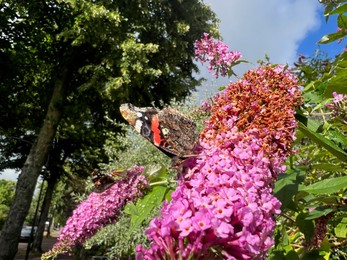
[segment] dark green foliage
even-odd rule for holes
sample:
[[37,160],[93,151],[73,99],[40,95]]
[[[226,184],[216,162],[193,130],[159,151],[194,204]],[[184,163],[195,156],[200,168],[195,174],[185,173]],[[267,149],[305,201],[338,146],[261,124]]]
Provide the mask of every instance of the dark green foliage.
[[8,213],[14,193],[15,189],[15,182],[13,181],[8,180],[0,179],[0,229],[1,229],[4,223]]
[[172,98],[183,100],[200,82],[191,75],[197,68],[193,61],[193,43],[206,31],[214,31],[216,20],[211,10],[199,1],[108,1],[32,1],[31,2],[15,1],[3,1],[0,7],[0,21],[2,34],[0,38],[0,89],[2,93],[0,103],[0,124],[1,146],[0,169],[9,168],[20,169],[39,130],[51,96],[54,84],[63,69],[67,69],[65,99],[60,108],[64,114],[56,136],[56,152],[75,159],[74,168],[83,167],[89,161],[96,166],[94,160],[101,161],[106,159],[101,148],[109,130],[118,131],[120,130],[104,118],[120,119],[118,108],[121,103],[132,102],[138,105],[148,105],[153,102],[157,105],[169,103]]
[[[13,200],[19,202],[22,213],[18,215],[14,208],[11,217],[18,216],[16,231],[9,227],[1,234],[13,234],[11,250],[13,255],[17,247],[15,243],[19,227],[29,206],[36,181],[43,165],[47,167],[50,174],[63,174],[65,166],[73,173],[86,177],[100,162],[107,162],[108,158],[103,147],[106,140],[113,133],[121,130],[106,118],[120,120],[118,108],[121,103],[132,102],[138,105],[148,105],[153,102],[159,105],[170,102],[172,98],[183,99],[193,91],[200,81],[191,75],[197,69],[193,61],[193,44],[204,32],[214,30],[216,20],[211,10],[200,1],[150,1],[143,0],[131,1],[66,1],[50,0],[28,1],[6,0],[0,4],[0,108],[0,169],[10,168],[23,169],[17,185],[18,193]],[[2,241],[0,236],[0,245],[8,248]],[[8,258],[7,252],[1,252]],[[25,161],[26,169],[22,168]]]

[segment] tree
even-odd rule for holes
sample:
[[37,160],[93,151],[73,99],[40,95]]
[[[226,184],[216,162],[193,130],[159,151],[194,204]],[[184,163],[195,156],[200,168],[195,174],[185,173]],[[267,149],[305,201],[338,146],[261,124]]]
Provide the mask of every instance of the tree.
[[[94,163],[104,159],[102,145],[106,138],[106,131],[118,130],[106,119],[106,115],[114,119],[119,117],[118,107],[120,103],[132,100],[139,105],[147,105],[152,102],[158,105],[169,102],[171,98],[182,99],[190,93],[200,82],[191,75],[197,68],[193,61],[193,43],[203,32],[212,30],[216,20],[211,10],[200,1],[120,1],[44,1],[26,2],[13,0],[1,2],[0,17],[1,32],[0,40],[1,72],[0,88],[2,92],[0,109],[7,112],[0,115],[0,125],[2,168],[9,167],[21,168],[12,205],[6,222],[0,237],[0,259],[12,259],[16,253],[20,230],[29,207],[37,179],[52,147],[54,138],[66,143],[73,140],[81,146],[69,150],[69,156],[80,154],[78,166],[91,170]],[[8,163],[4,164],[5,159],[16,158]],[[62,154],[68,149],[61,149]]]
[[42,250],[41,246],[43,238],[43,234],[45,230],[45,224],[48,217],[49,210],[51,205],[53,195],[55,186],[57,182],[56,178],[60,176],[59,172],[58,174],[52,174],[47,180],[47,186],[44,198],[42,202],[41,211],[39,216],[36,234],[32,246],[35,251],[42,252]]

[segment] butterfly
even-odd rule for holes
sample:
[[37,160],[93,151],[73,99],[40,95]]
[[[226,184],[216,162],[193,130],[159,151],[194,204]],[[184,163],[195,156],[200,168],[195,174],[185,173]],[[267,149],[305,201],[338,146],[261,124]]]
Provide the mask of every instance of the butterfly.
[[92,180],[94,184],[95,190],[95,192],[101,193],[109,188],[114,184],[116,179],[123,176],[125,172],[124,170],[115,170],[109,173],[103,173],[96,169],[92,172]]
[[194,148],[197,139],[196,126],[194,122],[175,109],[169,108],[165,108],[161,110],[153,107],[144,107],[140,108],[128,103],[120,105],[120,111],[125,120],[127,120],[130,125],[134,127],[136,131],[149,141],[156,147],[171,158],[178,158],[183,159],[190,156]]

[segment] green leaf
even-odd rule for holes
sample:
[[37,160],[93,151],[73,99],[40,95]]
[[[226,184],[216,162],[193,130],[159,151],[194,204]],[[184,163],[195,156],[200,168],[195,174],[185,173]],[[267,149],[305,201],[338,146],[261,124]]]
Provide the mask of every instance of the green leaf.
[[299,259],[304,260],[324,260],[324,258],[320,255],[320,251],[317,249],[313,249],[315,250],[308,251],[304,253],[304,255]]
[[300,172],[290,172],[292,173],[287,173],[283,175],[280,175],[280,180],[276,181],[275,186],[273,191],[275,196],[280,200],[282,204],[281,207],[282,209],[287,208],[289,204],[293,201],[293,196],[298,193],[299,181],[298,175],[299,177]]
[[146,167],[145,174],[149,179],[151,183],[158,182],[160,182],[164,180],[167,180],[169,176],[167,168],[163,166],[155,165],[148,165],[150,166]]
[[[308,193],[306,194],[310,194],[311,198],[308,195],[305,199],[307,198],[306,202],[311,205],[307,205],[310,207],[317,207],[317,202],[318,204],[319,205],[335,205],[340,201],[340,197],[339,196],[335,194],[329,195],[324,194],[319,196]],[[321,208],[326,206],[319,206]]]
[[291,250],[286,254],[285,259],[286,260],[298,260],[300,259],[298,253],[294,251],[296,250]]
[[153,209],[158,206],[162,202],[165,195],[167,191],[167,187],[163,186],[157,186],[153,187],[152,191],[142,198],[137,201],[136,205],[130,203],[125,207],[124,212],[130,215],[131,215],[130,227],[130,231],[131,231],[139,227],[143,222],[143,221],[147,219]]
[[342,14],[346,12],[347,12],[347,4],[343,4],[345,5],[342,5],[338,7],[332,11],[328,13],[324,14],[329,16],[331,16],[329,15],[338,14]]
[[165,195],[164,200],[168,201],[169,203],[171,200],[171,195],[174,190],[175,189],[169,189],[167,193]]
[[306,213],[300,213],[296,218],[296,223],[299,229],[304,235],[306,240],[309,241],[312,237],[314,233],[314,225],[312,220],[307,220],[306,218],[308,214]]
[[335,6],[334,4],[328,2],[327,4],[326,2],[326,6],[324,10],[324,16],[327,18],[325,19],[327,23],[329,16],[329,15],[332,10],[334,10]]
[[342,161],[345,162],[347,161],[347,153],[346,153],[339,147],[330,140],[326,138],[322,135],[317,133],[313,130],[304,125],[303,123],[299,122],[299,130],[312,140],[326,149],[335,156]]
[[320,255],[324,255],[324,259],[328,260],[330,259],[329,257],[331,253],[331,251],[330,253],[331,245],[328,239],[327,238],[326,236],[323,240],[323,241],[320,246]]
[[327,97],[332,97],[332,93],[335,92],[342,94],[347,94],[347,86],[345,83],[347,79],[347,53],[345,52],[339,55],[334,63],[333,70],[332,68],[333,73],[327,82],[327,86],[324,92],[324,96]]
[[[322,127],[322,123],[308,118],[305,116],[301,114],[296,114],[295,117],[297,120],[303,124],[312,131],[316,132],[320,132]],[[306,136],[304,133],[303,134]]]
[[282,238],[283,236],[281,243],[284,247],[286,246],[290,246],[290,242],[291,242],[289,237],[284,227],[282,230]]
[[335,209],[327,207],[319,207],[310,212],[309,213],[305,219],[307,220],[311,220],[316,219],[320,217],[325,216],[334,211],[335,211]]
[[346,32],[335,32],[337,33],[333,33],[325,35],[318,41],[318,44],[327,44],[335,41],[344,37],[345,35],[346,37]]
[[311,81],[311,82],[307,84],[304,88],[304,92],[308,92],[310,90],[314,88],[315,82]]
[[139,212],[136,207],[134,203],[133,202],[129,202],[131,203],[128,203],[124,209],[124,212],[130,215],[139,215]]
[[322,163],[318,164],[314,164],[310,167],[313,169],[317,169],[324,170],[330,172],[340,172],[344,171],[344,169],[340,167],[339,166],[339,165],[327,163]]
[[347,236],[347,218],[342,218],[342,219],[339,224],[338,223],[334,229],[335,235],[338,237],[342,238],[346,238]]
[[334,141],[334,143],[336,143],[340,147],[345,150],[347,150],[347,137],[339,131],[336,130],[332,128],[330,128],[328,134],[330,139]]
[[339,177],[327,179],[320,181],[302,188],[301,191],[304,191],[313,194],[329,194],[336,193],[343,189],[347,189],[347,176],[342,176],[344,177]]
[[306,187],[303,185],[299,185],[299,190],[297,194],[295,196],[294,201],[297,203],[302,200],[303,201],[307,202],[306,203],[311,200],[315,198],[314,197],[313,195],[308,193],[304,191],[301,191],[302,187]]
[[347,24],[347,19],[346,15],[342,14],[340,16],[339,14],[337,21],[338,19],[338,26],[343,32],[346,28]]

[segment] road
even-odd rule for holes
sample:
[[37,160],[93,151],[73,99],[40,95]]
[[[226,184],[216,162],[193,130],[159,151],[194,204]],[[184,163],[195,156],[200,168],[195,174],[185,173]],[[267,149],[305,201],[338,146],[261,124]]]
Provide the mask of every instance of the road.
[[[44,252],[46,252],[50,250],[53,246],[59,234],[58,232],[52,232],[51,237],[48,238],[46,237],[43,238],[42,248]],[[27,246],[27,243],[19,243],[17,255],[16,254],[15,260],[24,260],[25,258]],[[65,255],[60,255],[54,259],[65,260],[70,260],[75,259],[71,256]],[[29,255],[29,258],[27,259],[34,260],[39,260],[41,259],[40,255],[36,254],[37,255]]]

